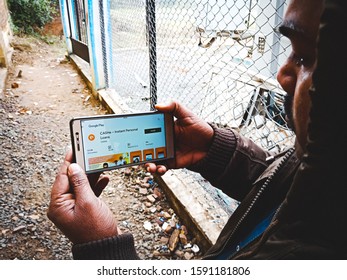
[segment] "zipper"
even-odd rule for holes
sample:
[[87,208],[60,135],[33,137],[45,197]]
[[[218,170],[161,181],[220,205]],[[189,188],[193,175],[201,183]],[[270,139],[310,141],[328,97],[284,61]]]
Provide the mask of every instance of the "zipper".
[[[247,245],[252,245],[258,242],[258,244],[263,244],[269,236],[277,226],[279,224],[278,221],[279,220],[273,220],[263,234],[259,236],[250,243]],[[256,254],[259,249],[259,245],[255,250],[241,253],[238,256],[238,258],[243,257],[248,257],[248,258],[252,255]],[[235,256],[236,254],[235,252],[230,258]]]
[[[224,250],[231,239],[240,226],[247,216],[252,209],[254,205],[267,187],[270,182],[282,167],[284,163],[288,160],[290,156],[294,153],[295,149],[293,148],[289,148],[288,150],[270,158],[267,158],[267,161],[274,160],[280,156],[284,154],[285,154],[273,172],[266,180],[253,199],[249,206],[236,225],[226,241],[222,247],[218,252],[214,253],[204,256],[204,258],[208,258],[217,256],[218,255]],[[239,251],[240,250],[236,250],[236,252],[235,252],[229,256],[229,259],[236,255]],[[274,213],[274,217],[278,214],[278,210]],[[246,246],[250,244],[249,242]],[[251,241],[252,242],[255,240]]]

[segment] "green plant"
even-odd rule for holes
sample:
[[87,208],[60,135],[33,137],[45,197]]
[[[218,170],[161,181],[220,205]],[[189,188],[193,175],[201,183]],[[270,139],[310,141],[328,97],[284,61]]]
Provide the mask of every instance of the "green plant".
[[8,4],[11,16],[12,22],[15,27],[15,32],[23,32],[29,34],[34,33],[37,28],[41,28],[47,23],[51,22],[53,18],[57,12],[57,4],[58,0],[8,0]]

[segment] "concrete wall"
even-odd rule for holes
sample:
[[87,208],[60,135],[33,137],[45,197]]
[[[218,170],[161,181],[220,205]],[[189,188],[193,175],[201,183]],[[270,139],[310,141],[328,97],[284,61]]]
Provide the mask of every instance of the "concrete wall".
[[8,67],[11,61],[12,49],[10,45],[12,34],[9,21],[10,19],[8,8],[6,0],[0,0],[0,54],[0,68]]

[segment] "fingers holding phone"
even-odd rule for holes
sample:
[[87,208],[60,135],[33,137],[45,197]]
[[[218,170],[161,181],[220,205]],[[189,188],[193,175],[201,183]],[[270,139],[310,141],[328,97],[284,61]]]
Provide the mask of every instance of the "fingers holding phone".
[[105,203],[97,197],[90,186],[88,178],[79,165],[69,162],[69,155],[66,155],[65,161],[60,170],[53,185],[51,193],[51,199],[47,215],[50,220],[75,244],[83,243],[117,235],[120,234],[117,227],[117,223],[112,213]]
[[[109,176],[104,174],[101,172],[96,172],[98,173],[94,173],[87,175],[89,183],[96,196],[99,197],[109,182]],[[73,161],[73,153],[71,148],[68,148],[66,152],[65,160],[69,166]],[[63,167],[64,166],[60,167],[63,168]]]
[[211,145],[214,133],[213,129],[210,125],[180,103],[176,102],[172,102],[166,105],[156,104],[156,109],[163,112],[169,112],[175,116],[176,118],[174,122],[175,146],[175,158],[165,161],[165,166],[161,165],[155,166],[155,164],[150,164],[146,165],[149,172],[163,174],[167,171],[167,168],[185,168],[197,162],[205,157]]
[[146,170],[151,173],[153,174],[156,173],[159,175],[164,175],[167,171],[168,170],[167,166],[163,165],[157,165],[154,163],[147,163],[146,165],[145,163]]

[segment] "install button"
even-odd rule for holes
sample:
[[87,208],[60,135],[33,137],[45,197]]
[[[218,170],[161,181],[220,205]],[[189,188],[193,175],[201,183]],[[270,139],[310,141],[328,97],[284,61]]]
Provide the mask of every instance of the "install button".
[[156,133],[161,132],[161,128],[152,128],[148,129],[145,129],[144,132],[146,134],[152,133]]

